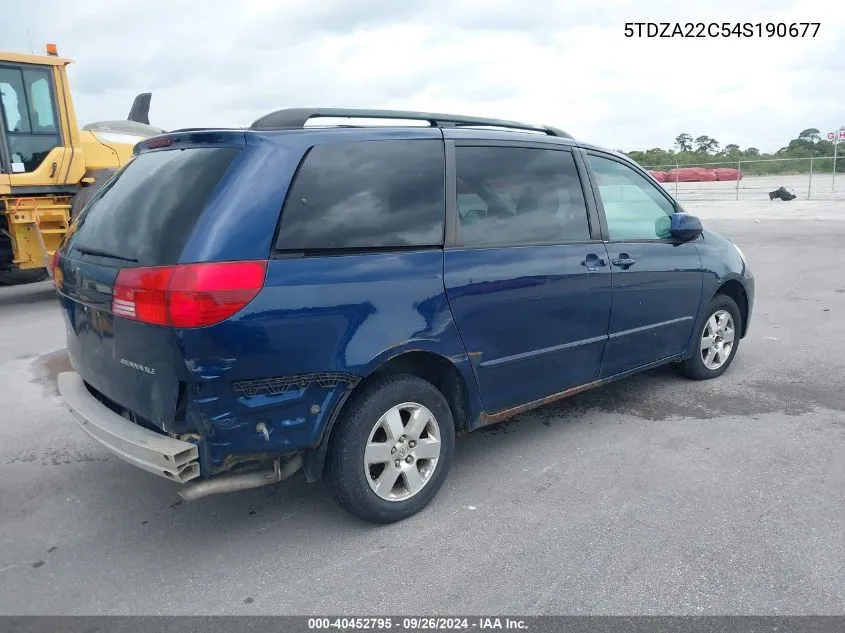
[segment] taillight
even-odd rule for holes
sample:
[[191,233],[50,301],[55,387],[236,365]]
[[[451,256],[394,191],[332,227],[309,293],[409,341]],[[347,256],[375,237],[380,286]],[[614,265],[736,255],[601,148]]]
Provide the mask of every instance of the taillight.
[[118,275],[113,289],[112,310],[115,316],[151,324],[185,328],[202,327],[218,323],[234,315],[254,299],[263,287],[266,269],[266,261],[188,264],[160,267],[124,268]]

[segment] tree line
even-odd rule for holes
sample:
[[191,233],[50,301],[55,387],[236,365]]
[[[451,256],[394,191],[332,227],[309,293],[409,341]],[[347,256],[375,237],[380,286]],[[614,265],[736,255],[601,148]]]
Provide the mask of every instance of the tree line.
[[[742,161],[758,161],[768,159],[781,159],[774,162],[745,162],[740,166],[744,174],[755,175],[806,173],[810,170],[810,160],[782,160],[813,158],[813,173],[832,173],[833,168],[834,142],[823,137],[817,128],[807,128],[785,146],[772,153],[761,152],[757,147],[742,148],[733,142],[722,146],[716,139],[706,135],[694,137],[685,131],[675,138],[674,146],[670,149],[654,148],[644,151],[622,152],[645,168],[669,169],[675,165],[699,165],[703,163],[723,163],[727,167],[735,167]],[[837,150],[836,173],[845,173],[845,139],[841,139]],[[720,165],[709,165],[714,168]]]

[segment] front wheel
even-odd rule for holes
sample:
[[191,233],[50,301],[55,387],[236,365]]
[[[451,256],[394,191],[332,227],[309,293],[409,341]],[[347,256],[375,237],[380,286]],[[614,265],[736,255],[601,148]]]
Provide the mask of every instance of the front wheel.
[[706,319],[697,332],[694,341],[694,351],[692,357],[675,365],[682,375],[695,380],[704,380],[717,377],[724,373],[733,361],[739,346],[742,321],[738,306],[732,298],[726,295],[719,294],[714,297],[709,306]]
[[455,433],[451,411],[443,395],[430,383],[410,374],[383,377],[368,386],[356,397],[337,422],[328,447],[325,471],[326,482],[336,501],[348,512],[366,521],[377,523],[392,523],[409,517],[423,509],[437,493],[446,477],[453,458]]

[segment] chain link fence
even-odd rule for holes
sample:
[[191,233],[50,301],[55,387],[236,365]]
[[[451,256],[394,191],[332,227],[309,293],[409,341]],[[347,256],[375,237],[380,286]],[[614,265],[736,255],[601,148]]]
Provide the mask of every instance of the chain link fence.
[[[662,184],[680,201],[758,200],[769,200],[768,193],[783,187],[802,200],[845,200],[845,156],[825,157],[723,161],[691,164],[673,164],[649,166],[644,167],[667,179]],[[683,171],[688,168],[699,168],[707,171],[702,178],[712,178],[715,170],[737,170],[742,178],[735,180],[720,180],[684,181],[688,177],[692,179],[696,175]]]

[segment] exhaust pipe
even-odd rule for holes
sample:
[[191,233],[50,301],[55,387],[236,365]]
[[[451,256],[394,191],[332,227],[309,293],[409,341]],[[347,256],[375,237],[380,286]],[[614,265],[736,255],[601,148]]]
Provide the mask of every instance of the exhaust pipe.
[[274,469],[236,475],[231,475],[187,485],[178,491],[178,495],[185,501],[193,501],[211,495],[246,490],[280,482],[290,477],[300,470],[302,466],[302,455],[296,455],[286,461],[282,466],[277,458],[274,463]]

